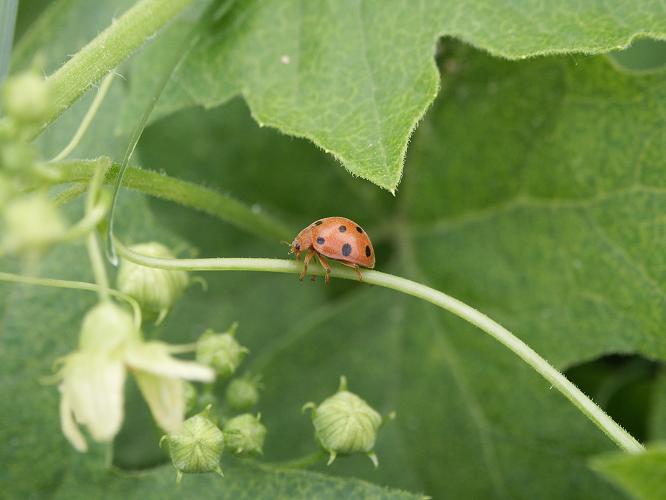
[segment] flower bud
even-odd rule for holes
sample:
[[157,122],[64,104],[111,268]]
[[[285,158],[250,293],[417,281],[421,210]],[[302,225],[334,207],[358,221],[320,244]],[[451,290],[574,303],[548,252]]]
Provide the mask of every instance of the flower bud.
[[255,406],[259,400],[259,391],[261,384],[259,383],[260,377],[243,376],[235,379],[230,382],[226,390],[226,400],[228,404],[232,409],[241,411]]
[[260,422],[260,415],[243,414],[230,419],[226,422],[223,427],[224,434],[227,447],[235,454],[240,455],[259,455],[263,454],[263,446],[267,431],[266,427]]
[[33,72],[25,72],[7,80],[2,92],[3,104],[3,108],[6,114],[18,122],[30,124],[37,124],[43,120],[47,115],[52,104],[50,88],[45,79],[39,75]]
[[[117,278],[118,289],[136,299],[145,313],[158,316],[157,323],[161,322],[169,310],[180,297],[187,286],[189,280],[186,272],[159,269],[147,267],[122,259]],[[165,258],[176,258],[168,248],[158,242],[150,242],[130,247],[132,251],[152,257]]]
[[79,350],[101,350],[110,351],[123,349],[128,341],[140,339],[140,334],[133,322],[132,316],[119,306],[109,301],[104,301],[93,307],[86,315],[83,322],[79,340]]
[[51,244],[56,242],[65,235],[66,229],[65,224],[53,202],[43,193],[34,193],[11,200],[4,209],[4,234],[0,248],[7,252],[39,252],[44,250]]
[[222,470],[219,463],[224,449],[224,436],[222,432],[208,417],[209,405],[204,411],[186,420],[179,431],[163,436],[160,442],[160,446],[166,444],[173,464],[177,471],[177,483],[181,481],[183,473],[202,473],[215,472],[223,476]]
[[235,334],[238,326],[235,322],[226,333],[219,334],[209,329],[203,333],[197,342],[196,355],[197,361],[212,367],[217,372],[220,377],[224,378],[233,374],[245,356],[249,351],[235,340]]
[[337,393],[324,401],[318,407],[313,403],[306,404],[303,409],[312,409],[312,417],[316,438],[324,450],[330,454],[329,465],[333,462],[338,454],[366,453],[377,468],[377,458],[372,450],[375,443],[377,432],[382,423],[382,417],[360,397],[348,391],[345,377],[341,377],[340,386]]

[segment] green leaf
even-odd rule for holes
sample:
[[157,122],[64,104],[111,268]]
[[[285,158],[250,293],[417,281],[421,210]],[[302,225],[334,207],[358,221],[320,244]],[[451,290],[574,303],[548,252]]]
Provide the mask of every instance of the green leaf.
[[[410,135],[439,90],[439,75],[432,56],[437,38],[446,35],[458,37],[497,56],[516,58],[563,52],[598,53],[625,46],[638,34],[666,37],[664,6],[653,0],[630,5],[620,1],[581,6],[567,2],[545,6],[537,0],[510,7],[494,0],[480,3],[422,2],[418,5],[397,1],[367,3],[354,0],[332,3],[291,1],[239,2],[200,42],[175,77],[156,110],[157,117],[189,105],[216,106],[239,94],[244,95],[257,121],[291,135],[307,138],[335,157],[351,172],[394,193],[400,180]],[[165,40],[156,44],[145,57],[138,60],[133,87],[141,94],[142,81],[150,81],[154,63],[175,46]]]
[[134,498],[155,499],[184,498],[217,499],[273,499],[278,498],[301,499],[321,499],[364,498],[381,500],[420,500],[421,496],[381,487],[359,480],[337,478],[311,472],[282,470],[267,467],[246,465],[225,468],[225,478],[214,475],[185,475],[181,485],[175,485],[175,473],[172,467],[161,467],[147,473],[133,474],[100,470],[92,471],[84,469],[79,474],[70,476],[60,486],[55,498]]
[[594,468],[616,485],[638,500],[659,500],[666,497],[666,483],[664,479],[666,475],[666,445],[655,445],[643,453],[636,455],[620,454],[616,453],[597,458],[592,463]]

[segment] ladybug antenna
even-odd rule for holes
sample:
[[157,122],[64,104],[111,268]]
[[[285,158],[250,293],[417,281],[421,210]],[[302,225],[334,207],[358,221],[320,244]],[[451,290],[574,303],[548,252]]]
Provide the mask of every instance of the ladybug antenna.
[[292,244],[284,240],[281,240],[280,243],[288,246],[292,246],[290,245]]

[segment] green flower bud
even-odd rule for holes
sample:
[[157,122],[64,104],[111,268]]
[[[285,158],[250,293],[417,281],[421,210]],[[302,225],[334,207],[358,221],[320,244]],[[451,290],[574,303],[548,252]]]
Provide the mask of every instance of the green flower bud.
[[[157,323],[161,322],[175,302],[179,299],[189,282],[188,276],[185,271],[175,271],[159,269],[142,266],[121,258],[120,267],[117,278],[117,283],[119,290],[136,299],[142,309],[148,316],[157,314]],[[135,252],[152,257],[165,258],[176,258],[168,248],[158,242],[150,242],[129,247]]]
[[366,453],[377,468],[378,463],[376,455],[372,450],[375,443],[377,432],[382,423],[382,416],[358,396],[348,391],[345,377],[341,377],[340,386],[337,393],[324,401],[318,406],[313,403],[307,403],[302,409],[312,409],[312,419],[315,430],[315,437],[325,451],[330,454],[329,465],[333,462],[338,454]]
[[0,167],[14,173],[29,174],[28,170],[36,163],[37,159],[36,151],[30,144],[22,142],[7,142],[0,147]]
[[234,454],[241,455],[259,455],[263,454],[263,446],[267,431],[266,427],[260,422],[260,415],[254,416],[250,414],[243,414],[230,419],[224,424],[223,429],[227,446]]
[[259,400],[259,390],[261,387],[259,376],[254,377],[246,376],[234,379],[230,382],[226,390],[226,401],[232,409],[241,411],[255,406]]
[[64,236],[66,231],[65,223],[53,202],[43,193],[34,193],[11,200],[4,209],[4,234],[0,248],[7,252],[41,252]]
[[235,340],[235,334],[238,326],[235,322],[226,333],[219,334],[209,329],[204,332],[197,342],[196,355],[197,361],[212,367],[218,374],[222,378],[229,377],[234,373],[245,356],[249,351]]
[[131,315],[119,306],[109,301],[100,303],[91,309],[84,318],[79,340],[79,350],[95,350],[116,351],[120,349],[124,349],[127,342],[141,339],[140,333],[135,326]]
[[52,104],[50,88],[45,79],[39,75],[33,72],[26,72],[8,79],[2,93],[3,103],[3,108],[6,114],[18,122],[30,124],[36,124],[42,121],[48,113]]
[[222,432],[208,417],[209,405],[204,411],[186,420],[179,431],[163,436],[159,443],[161,447],[166,444],[173,464],[177,471],[177,482],[180,483],[183,473],[204,473],[215,472],[223,476],[222,470],[219,463],[224,449],[224,436]]

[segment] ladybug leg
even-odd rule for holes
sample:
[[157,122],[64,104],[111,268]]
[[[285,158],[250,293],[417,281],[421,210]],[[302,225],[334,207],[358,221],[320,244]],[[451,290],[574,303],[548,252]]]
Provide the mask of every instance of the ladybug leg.
[[318,257],[321,264],[325,272],[325,283],[328,284],[330,283],[330,275],[331,269],[330,265],[327,260],[323,255],[319,254],[318,253]]
[[348,267],[350,267],[354,269],[358,277],[359,281],[363,282],[363,277],[359,267],[357,264],[350,263],[342,261],[338,261],[342,264]]
[[307,269],[308,265],[312,259],[314,257],[315,253],[313,250],[309,250],[306,255],[304,259],[304,266],[299,278],[302,282],[307,273]]

